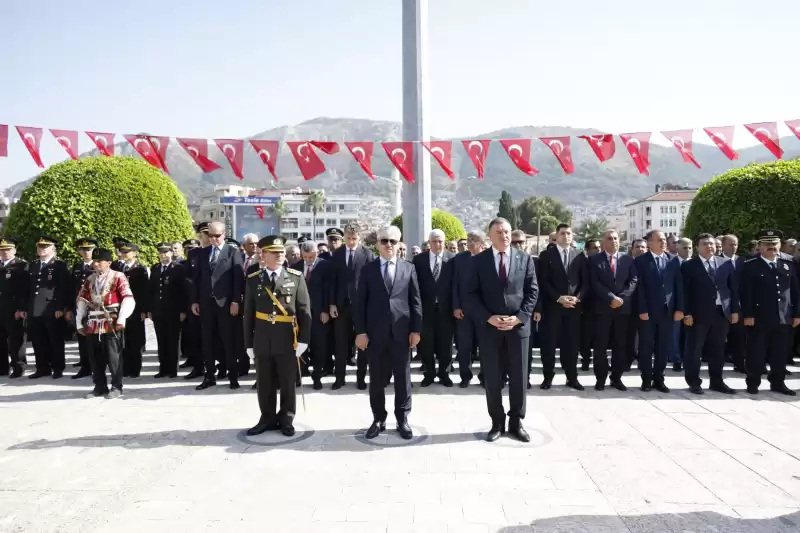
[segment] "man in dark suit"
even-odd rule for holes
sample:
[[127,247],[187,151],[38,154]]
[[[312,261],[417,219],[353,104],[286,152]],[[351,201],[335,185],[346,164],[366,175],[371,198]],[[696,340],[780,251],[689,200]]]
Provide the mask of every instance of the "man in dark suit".
[[556,231],[557,237],[556,246],[546,249],[539,257],[537,280],[541,289],[543,334],[541,352],[544,378],[540,388],[545,390],[550,388],[555,372],[555,348],[560,346],[560,361],[567,378],[567,386],[577,390],[584,390],[577,377],[577,357],[580,335],[582,304],[589,292],[589,288],[586,255],[572,246],[572,230],[568,224],[559,224]]
[[188,305],[186,276],[183,267],[173,260],[173,253],[172,242],[162,242],[156,245],[159,255],[159,262],[151,267],[150,278],[150,294],[148,310],[148,317],[152,320],[156,334],[158,349],[159,371],[154,377],[159,378],[168,377],[173,378],[177,377],[179,337],[182,322],[186,319]]
[[496,218],[490,224],[488,233],[493,246],[473,258],[474,275],[468,277],[465,312],[477,325],[488,410],[493,424],[487,436],[487,441],[496,441],[505,430],[505,416],[502,400],[502,380],[501,369],[507,369],[509,377],[509,434],[522,442],[529,442],[530,438],[522,425],[526,407],[526,367],[531,326],[531,316],[536,305],[538,289],[532,258],[526,253],[513,249],[510,245],[511,226],[506,219]]
[[[225,225],[221,222],[212,222],[209,226],[209,234],[210,246],[201,250],[197,255],[197,268],[193,269],[194,301],[191,307],[192,313],[201,318],[205,368],[205,379],[196,388],[200,390],[216,385],[215,370],[215,356],[219,354],[220,359],[227,362],[228,376],[231,389],[239,389],[237,366],[238,354],[236,350],[237,346],[233,336],[238,332],[232,331],[236,322],[233,318],[239,315],[244,281],[242,256],[238,249],[225,244]],[[221,372],[219,378],[225,377]]]
[[[745,360],[746,344],[745,329],[742,323],[742,319],[737,322],[729,326],[727,341],[725,350],[727,355],[733,363],[734,371],[740,373],[745,373]],[[722,257],[732,262],[732,267],[734,271],[734,277],[738,287],[740,281],[742,269],[746,257],[738,255],[738,251],[739,241],[737,236],[733,235],[724,235],[721,240],[722,246]]]
[[[333,268],[333,283],[331,283],[331,299],[330,314],[334,321],[336,350],[335,365],[336,379],[331,389],[336,390],[345,384],[346,366],[351,358],[354,338],[354,313],[358,312],[353,307],[356,302],[356,294],[360,272],[363,266],[374,259],[373,253],[359,242],[359,228],[354,225],[349,225],[344,229],[345,245],[336,249],[331,260]],[[366,390],[367,359],[360,349],[357,355],[357,385],[360,390]]]
[[[427,387],[438,377],[440,383],[446,387],[452,387],[453,383],[448,374],[449,367],[452,361],[452,350],[454,319],[452,312],[453,254],[444,250],[445,242],[445,233],[439,229],[434,229],[429,236],[429,250],[413,258],[413,262],[418,278],[423,308],[423,325],[422,336],[419,348],[424,376],[420,386]],[[438,372],[436,367],[438,361]]]
[[414,436],[407,420],[411,409],[411,382],[409,348],[419,344],[422,325],[422,310],[419,287],[414,267],[410,262],[397,260],[396,249],[401,237],[400,229],[391,226],[378,231],[379,258],[368,263],[362,271],[358,282],[357,297],[354,316],[357,346],[366,353],[369,360],[370,381],[369,386],[370,404],[373,415],[373,422],[366,432],[366,439],[373,439],[385,430],[386,411],[385,406],[385,390],[386,376],[390,367],[394,376],[395,396],[395,415],[397,422],[397,430],[402,438],[409,440]]
[[684,293],[679,261],[677,257],[669,258],[665,252],[666,239],[662,231],[652,230],[645,236],[650,251],[635,258],[635,266],[637,274],[637,300],[640,324],[639,335],[639,367],[642,378],[641,391],[649,391],[653,388],[663,393],[668,393],[669,389],[664,382],[664,373],[670,348],[674,337],[674,322],[683,319],[683,299]]
[[[187,381],[204,375],[202,347],[202,324],[200,317],[190,312],[183,324],[181,335],[181,351],[187,359],[179,368],[193,367],[190,373],[184,376]],[[199,263],[198,256],[202,251],[200,239],[190,239],[183,242],[183,247],[186,259],[181,263],[185,279],[186,295],[188,303],[195,302],[195,288],[193,282],[193,274]]]
[[[74,316],[77,305],[77,298],[86,280],[94,271],[92,257],[92,253],[98,244],[96,240],[87,238],[82,238],[75,241],[75,246],[82,259],[74,263],[72,267],[71,274],[74,290],[74,298],[71,303],[71,309],[67,314],[65,322],[67,327],[70,332],[75,329]],[[72,366],[79,366],[80,370],[71,379],[78,379],[92,375],[91,364],[89,358],[89,352],[88,341],[86,337],[82,335],[77,335],[79,355],[79,361]],[[68,340],[72,335],[68,335]]]
[[745,261],[741,274],[740,286],[741,312],[747,333],[746,380],[748,393],[757,395],[766,358],[770,366],[769,381],[771,391],[795,397],[795,392],[785,385],[786,355],[793,330],[800,325],[800,290],[793,262],[781,259],[778,251],[782,234],[779,230],[763,230],[757,235],[759,255]]
[[[473,258],[486,249],[486,235],[480,231],[473,231],[468,234],[467,245],[467,250],[456,255],[452,261],[453,267],[452,282],[452,299],[453,315],[456,320],[457,350],[457,358],[461,381],[459,385],[462,389],[468,387],[473,375],[471,367],[473,360],[477,355],[478,342],[475,322],[471,317],[466,315],[464,309],[467,300],[465,290],[468,285],[469,276],[474,275],[473,264]],[[483,375],[479,374],[479,379],[483,380]]]
[[[581,305],[581,314],[580,335],[579,350],[581,361],[581,370],[585,371],[589,371],[592,358],[594,330],[594,308],[593,295],[590,284],[586,296],[587,300],[583,301]],[[601,249],[600,241],[596,239],[590,239],[585,242],[584,249],[584,253],[588,260],[598,253]],[[587,283],[589,283],[588,278],[589,261],[586,262],[587,275]]]
[[119,256],[122,262],[121,270],[126,276],[136,304],[134,312],[128,317],[124,331],[124,342],[122,358],[123,377],[138,378],[142,368],[142,358],[146,343],[145,320],[150,298],[149,268],[138,260],[138,245],[129,242],[119,244]]
[[23,321],[19,315],[19,311],[25,308],[25,301],[27,297],[28,281],[28,263],[16,256],[16,249],[17,241],[9,237],[0,237],[0,376],[5,376],[10,374],[10,378],[20,378],[23,374],[23,367],[24,361],[20,354],[24,336],[24,328]]
[[328,352],[328,342],[330,322],[329,310],[330,306],[330,291],[331,263],[318,258],[318,246],[313,241],[306,241],[300,245],[302,260],[291,267],[295,270],[301,272],[306,282],[310,298],[311,310],[311,339],[310,346],[311,362],[313,366],[313,389],[318,390],[322,389],[321,379],[324,373]]
[[703,394],[702,383],[700,376],[701,358],[707,358],[711,390],[732,395],[735,391],[726,385],[723,380],[724,348],[729,322],[733,324],[738,323],[739,302],[736,280],[732,262],[716,255],[716,240],[710,233],[700,233],[697,238],[698,256],[684,262],[681,267],[685,296],[685,315],[683,321],[687,331],[688,349],[684,355],[685,379],[693,394]]
[[626,352],[627,329],[629,323],[633,297],[637,284],[637,276],[633,256],[619,253],[619,237],[616,230],[607,230],[603,238],[603,251],[589,258],[590,285],[593,293],[594,329],[594,371],[596,379],[595,390],[603,390],[609,374],[607,351],[610,344],[612,349],[611,366],[611,386],[621,391],[627,390],[621,379],[627,367]]

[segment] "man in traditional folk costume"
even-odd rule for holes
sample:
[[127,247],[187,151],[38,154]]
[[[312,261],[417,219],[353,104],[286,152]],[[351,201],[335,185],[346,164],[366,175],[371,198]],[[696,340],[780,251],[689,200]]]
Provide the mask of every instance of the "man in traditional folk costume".
[[[93,375],[94,389],[86,398],[102,396],[110,399],[122,396],[122,355],[124,344],[124,333],[125,323],[135,309],[135,301],[125,274],[111,269],[113,258],[112,252],[107,249],[96,248],[92,255],[95,271],[84,283],[77,300],[76,324],[79,334],[86,336]],[[110,371],[112,388],[109,392],[106,376],[106,365]]]

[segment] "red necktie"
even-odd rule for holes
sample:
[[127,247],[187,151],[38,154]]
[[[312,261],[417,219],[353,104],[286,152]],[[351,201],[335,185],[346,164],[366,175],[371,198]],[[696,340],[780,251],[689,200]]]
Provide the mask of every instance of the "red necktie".
[[305,278],[307,282],[309,280],[313,265],[307,265]]
[[610,268],[613,276],[616,272],[616,266],[615,255],[611,255],[610,258]]
[[504,257],[505,253],[503,252],[499,252],[500,259],[499,264],[499,270],[498,274],[501,285],[505,286],[507,283],[507,274],[504,261]]

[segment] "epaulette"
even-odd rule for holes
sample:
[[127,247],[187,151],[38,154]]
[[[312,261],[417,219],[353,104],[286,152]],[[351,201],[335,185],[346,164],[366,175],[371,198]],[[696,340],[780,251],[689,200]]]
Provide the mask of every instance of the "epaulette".
[[260,272],[261,272],[260,269],[258,269],[253,272],[252,272],[246,277],[251,278],[258,276],[259,276]]
[[744,263],[748,263],[760,258],[756,257],[753,257],[748,259],[747,258],[744,262]]
[[286,272],[294,275],[300,276],[304,275],[300,271],[290,268],[286,268]]

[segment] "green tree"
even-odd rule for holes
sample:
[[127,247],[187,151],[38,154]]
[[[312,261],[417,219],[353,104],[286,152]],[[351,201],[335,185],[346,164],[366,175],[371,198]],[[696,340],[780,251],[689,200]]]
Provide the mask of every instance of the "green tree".
[[695,238],[698,233],[707,232],[713,235],[733,234],[738,236],[740,243],[744,248],[759,230],[772,228],[782,230],[786,238],[795,238],[800,235],[800,217],[796,214],[800,200],[800,160],[792,160],[750,165],[723,173],[704,185],[695,196],[686,219],[683,232],[686,237]]
[[273,205],[269,207],[269,212],[273,215],[278,219],[278,224],[279,232],[283,232],[283,228],[281,227],[283,220],[288,214],[288,208],[282,199],[278,199]]
[[517,210],[519,217],[519,227],[527,233],[536,235],[540,216],[541,218],[541,229],[539,235],[545,235],[555,231],[556,226],[560,223],[572,224],[572,212],[564,206],[562,202],[549,196],[539,197],[534,196],[522,200],[517,206]]
[[[460,220],[452,214],[438,210],[432,210],[432,229],[441,229],[445,234],[445,241],[463,239],[467,237],[466,231]],[[395,217],[390,224],[399,227],[402,233],[402,214]],[[409,243],[412,244],[419,244],[417,243]]]
[[496,216],[507,219],[511,225],[512,229],[517,229],[519,226],[519,216],[510,193],[504,190],[503,190],[500,198],[498,211]]
[[315,190],[310,192],[308,197],[305,203],[311,210],[313,216],[312,223],[313,232],[312,235],[312,240],[316,240],[316,225],[317,215],[322,209],[323,211],[326,202],[325,195],[323,190]]
[[609,228],[609,224],[608,220],[602,217],[596,218],[589,218],[583,221],[575,234],[576,239],[580,242],[586,242],[590,240],[602,240],[603,235]]
[[163,241],[182,241],[195,236],[184,196],[170,178],[139,158],[127,157],[88,157],[56,164],[46,170],[27,188],[9,216],[5,230],[6,234],[18,238],[20,253],[29,258],[34,257],[36,237],[43,233],[59,239],[58,256],[67,261],[77,260],[78,256],[74,246],[76,240],[81,237],[96,238],[101,247],[111,247],[113,236],[121,236],[139,245],[142,261],[148,264],[157,261],[156,243]]

